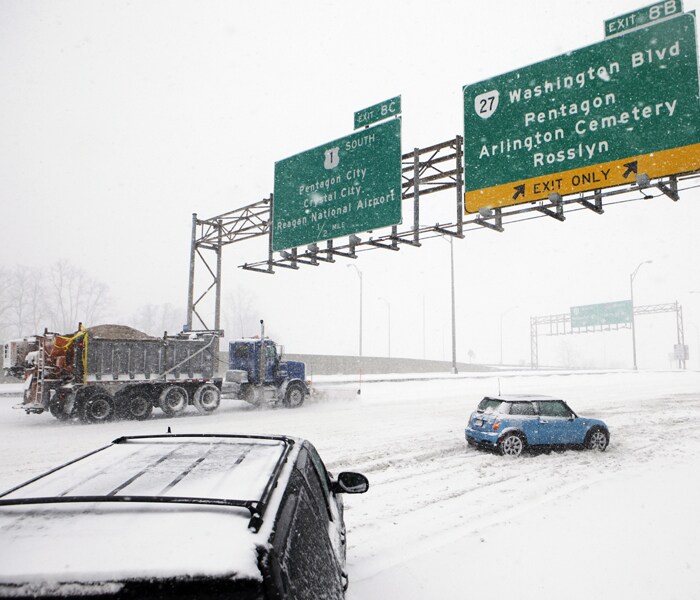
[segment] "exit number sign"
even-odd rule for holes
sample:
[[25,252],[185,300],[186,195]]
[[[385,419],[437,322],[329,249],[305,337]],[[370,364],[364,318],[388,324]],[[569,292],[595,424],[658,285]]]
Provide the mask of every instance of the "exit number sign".
[[605,38],[612,37],[623,34],[635,29],[649,25],[658,21],[683,14],[682,0],[665,0],[627,14],[605,21]]

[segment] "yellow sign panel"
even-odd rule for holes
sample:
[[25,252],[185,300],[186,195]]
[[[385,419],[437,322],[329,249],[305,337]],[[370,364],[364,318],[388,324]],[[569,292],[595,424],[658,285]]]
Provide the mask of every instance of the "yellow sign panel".
[[483,207],[495,208],[533,202],[547,199],[550,193],[565,195],[628,184],[635,184],[637,174],[645,174],[652,178],[658,178],[693,171],[700,169],[700,144],[691,145],[623,159],[508,183],[465,193],[465,212],[476,213]]

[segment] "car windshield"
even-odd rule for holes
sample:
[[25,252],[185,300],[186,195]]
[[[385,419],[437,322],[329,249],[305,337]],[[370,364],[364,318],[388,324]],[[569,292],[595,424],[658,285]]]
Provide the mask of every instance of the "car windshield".
[[479,404],[477,410],[481,412],[489,413],[502,412],[503,401],[491,398],[485,397]]

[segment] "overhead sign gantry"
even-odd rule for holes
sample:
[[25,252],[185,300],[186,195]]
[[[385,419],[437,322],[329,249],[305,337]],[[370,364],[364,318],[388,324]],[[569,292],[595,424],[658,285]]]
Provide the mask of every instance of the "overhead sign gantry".
[[[688,347],[685,342],[682,307],[678,302],[654,305],[634,306],[631,300],[625,300],[600,304],[571,307],[569,313],[565,313],[530,317],[531,368],[539,368],[539,337],[608,332],[631,328],[634,336],[634,316],[674,312],[676,316],[675,325],[677,342],[673,346],[675,360],[678,360],[678,368],[685,369],[689,356]],[[636,353],[634,362],[636,370]]]
[[[214,290],[214,329],[219,329],[223,246],[260,236],[269,238],[267,259],[240,265],[245,270],[273,274],[276,268],[292,269],[335,262],[336,257],[355,259],[360,251],[379,249],[398,251],[401,245],[420,246],[423,239],[438,236],[464,237],[465,231],[488,229],[503,233],[505,224],[544,215],[564,222],[566,211],[588,209],[603,215],[605,205],[617,202],[616,195],[636,193],[634,200],[649,200],[655,189],[677,202],[684,187],[693,187],[700,174],[700,105],[695,14],[682,14],[681,0],[667,0],[605,22],[605,41],[495,78],[464,87],[464,141],[461,136],[401,154],[400,129],[401,96],[391,98],[355,113],[355,133],[275,163],[275,193],[262,200],[205,220],[193,215],[187,322],[192,329],[195,318],[208,329],[198,305]],[[454,195],[454,218],[429,225],[421,220],[421,202],[426,195],[451,190]],[[201,261],[212,280],[198,297],[195,293],[195,265]],[[211,265],[206,250],[213,251],[217,262]],[[402,217],[402,201],[413,206]]]

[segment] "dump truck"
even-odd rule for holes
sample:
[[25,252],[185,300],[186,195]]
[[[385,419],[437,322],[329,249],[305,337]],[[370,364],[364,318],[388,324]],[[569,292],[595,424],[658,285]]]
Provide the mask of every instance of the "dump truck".
[[23,402],[20,406],[27,414],[49,412],[59,420],[79,419],[87,423],[103,422],[115,418],[148,419],[157,406],[168,416],[179,415],[191,404],[202,414],[208,414],[217,409],[220,403],[221,378],[216,377],[220,332],[204,331],[182,333],[174,336],[152,337],[127,326],[117,325],[103,325],[90,328],[79,327],[78,331],[67,336],[47,332],[36,337],[37,349],[26,355],[25,382]]
[[254,405],[282,406],[289,408],[296,408],[302,405],[310,393],[310,382],[306,380],[306,367],[303,362],[283,360],[282,351],[274,341],[265,338],[264,329],[264,321],[260,320],[261,332],[260,337],[230,341],[228,354],[229,368],[225,374],[222,390],[225,395],[240,399]]

